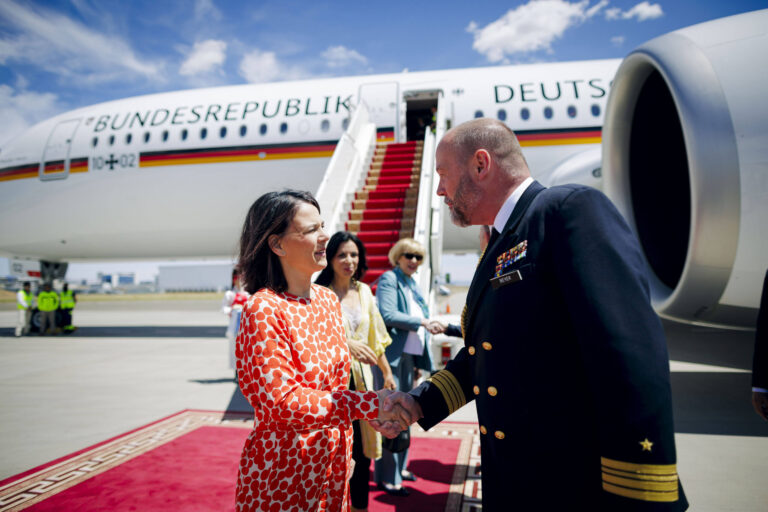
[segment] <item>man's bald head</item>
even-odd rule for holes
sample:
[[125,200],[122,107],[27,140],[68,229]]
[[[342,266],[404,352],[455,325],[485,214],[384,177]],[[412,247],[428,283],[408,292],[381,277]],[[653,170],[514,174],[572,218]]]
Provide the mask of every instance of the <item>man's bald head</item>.
[[466,163],[474,156],[475,152],[481,149],[487,150],[498,166],[516,180],[522,180],[530,175],[527,164],[518,141],[513,131],[503,123],[494,119],[482,118],[466,122],[448,131],[440,142],[451,146],[459,162]]

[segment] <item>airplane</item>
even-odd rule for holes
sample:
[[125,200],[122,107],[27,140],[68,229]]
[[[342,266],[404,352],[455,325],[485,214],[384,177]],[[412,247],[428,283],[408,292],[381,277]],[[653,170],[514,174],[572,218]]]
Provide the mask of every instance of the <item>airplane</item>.
[[[477,232],[452,226],[433,191],[431,152],[445,129],[476,117],[495,117],[516,132],[534,177],[547,186],[573,181],[604,189],[637,233],[651,270],[654,307],[660,315],[683,322],[748,327],[754,326],[768,242],[760,228],[768,218],[766,204],[766,106],[758,95],[758,77],[766,59],[768,9],[695,25],[652,40],[623,59],[536,64],[360,76],[186,90],[116,100],[70,111],[35,125],[0,150],[0,252],[11,257],[39,259],[44,272],[61,277],[66,261],[187,257],[233,257],[243,216],[254,199],[266,191],[289,187],[315,191],[332,227],[342,228],[347,206],[373,157],[375,143],[402,143],[418,140],[424,154],[414,232],[429,246],[432,260],[421,281],[430,289],[442,252],[477,250]],[[435,109],[435,130],[419,128]]]

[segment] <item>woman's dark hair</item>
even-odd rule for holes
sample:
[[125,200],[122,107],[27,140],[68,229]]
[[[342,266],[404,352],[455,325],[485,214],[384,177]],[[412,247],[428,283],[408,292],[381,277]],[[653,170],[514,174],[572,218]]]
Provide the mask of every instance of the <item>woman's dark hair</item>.
[[254,202],[246,216],[240,240],[239,258],[236,270],[239,274],[245,290],[252,294],[265,286],[278,293],[287,290],[287,283],[278,257],[269,246],[269,236],[274,235],[282,235],[290,225],[301,202],[313,205],[320,211],[319,203],[309,192],[288,189],[278,192],[270,192],[263,195]]
[[357,247],[359,254],[359,262],[355,274],[351,277],[356,280],[361,280],[368,268],[367,264],[365,247],[358,237],[352,233],[345,231],[338,231],[331,237],[326,246],[326,256],[328,263],[316,279],[314,283],[329,287],[334,278],[334,271],[331,262],[338,252],[340,246],[345,242],[352,241]]

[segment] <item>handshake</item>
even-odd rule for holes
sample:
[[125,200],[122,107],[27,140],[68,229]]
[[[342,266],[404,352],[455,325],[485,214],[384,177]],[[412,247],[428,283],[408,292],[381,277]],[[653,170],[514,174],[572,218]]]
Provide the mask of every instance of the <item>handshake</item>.
[[376,430],[386,437],[391,439],[397,437],[398,434],[423,416],[420,406],[410,394],[399,391],[395,391],[384,389],[377,391],[379,398],[379,415],[377,420],[369,420],[369,424]]

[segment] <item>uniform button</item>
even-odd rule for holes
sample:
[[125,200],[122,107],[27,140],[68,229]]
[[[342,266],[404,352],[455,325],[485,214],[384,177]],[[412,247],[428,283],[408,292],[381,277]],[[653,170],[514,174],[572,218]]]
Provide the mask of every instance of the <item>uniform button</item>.
[[486,341],[487,342],[483,342],[482,345],[485,350],[489,350],[489,352],[492,348],[492,347],[491,343]]
[[497,439],[502,440],[506,437],[505,436],[504,432],[500,431],[496,431],[494,434],[494,435]]
[[469,354],[471,355],[475,355],[476,350],[474,346],[470,346],[468,350]]
[[485,426],[481,425],[480,428],[480,432],[483,434],[487,434],[487,430]]
[[474,386],[473,389],[473,391],[475,395],[479,395],[480,391],[480,390],[478,386]]
[[493,397],[494,395],[495,397],[498,393],[497,389],[495,387],[491,386],[488,389],[488,394]]

